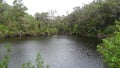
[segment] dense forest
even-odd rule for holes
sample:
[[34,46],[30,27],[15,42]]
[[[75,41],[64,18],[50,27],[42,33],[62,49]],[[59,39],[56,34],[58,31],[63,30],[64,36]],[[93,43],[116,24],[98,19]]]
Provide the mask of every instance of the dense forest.
[[79,34],[87,36],[105,36],[114,33],[115,29],[116,30],[118,29],[114,26],[116,25],[115,20],[117,20],[119,21],[120,14],[119,1],[109,0],[101,1],[103,0],[96,0],[89,4],[86,4],[82,7],[75,7],[73,12],[66,16],[54,16],[55,13],[56,12],[51,10],[51,12],[42,12],[44,13],[35,12],[37,13],[33,16],[32,16],[26,13],[27,7],[26,8],[21,0],[16,0],[13,2],[13,6],[11,6],[6,3],[1,1],[0,6],[1,4],[0,8],[1,12],[0,10],[0,36],[11,36],[22,35],[26,35],[47,34],[62,34],[66,33],[73,34]]
[[66,16],[55,16],[56,11],[46,12],[41,13],[37,12],[36,13],[34,16],[30,15],[27,12],[26,14],[27,7],[23,4],[22,0],[14,0],[13,5],[14,6],[9,5],[5,2],[2,0],[0,0],[0,37],[13,37],[25,35],[27,36],[38,35],[46,35],[63,34],[80,35],[84,36],[97,37],[100,39],[104,38],[102,43],[99,45],[98,46],[98,50],[101,54],[102,53],[106,63],[108,63],[111,68],[120,68],[120,25],[119,27],[120,23],[120,0],[95,0],[92,2],[81,7],[77,6],[79,7],[72,8],[74,9],[74,11]]

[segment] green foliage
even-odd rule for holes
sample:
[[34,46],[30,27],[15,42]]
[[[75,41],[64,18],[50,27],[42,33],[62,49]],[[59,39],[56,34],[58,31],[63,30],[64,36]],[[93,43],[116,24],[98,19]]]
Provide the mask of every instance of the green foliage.
[[[111,25],[115,25],[114,21],[117,20],[119,20],[120,18],[120,7],[119,9],[120,5],[119,6],[120,2],[119,0],[95,0],[89,4],[85,4],[84,6],[80,8],[81,7],[75,7],[73,12],[67,16],[64,20],[66,21],[64,22],[67,22],[69,32],[72,33],[76,33],[76,32],[81,34],[84,35],[95,35],[96,37],[97,33],[98,35],[100,30],[103,34],[108,34],[114,32],[115,29],[114,26]],[[76,28],[73,26],[75,25],[79,26]],[[109,30],[111,29],[112,31]],[[109,27],[110,26],[112,27]]]
[[46,67],[43,63],[44,63],[42,59],[40,54],[37,54],[36,58],[36,62],[34,66],[30,61],[22,65],[22,68],[49,68],[48,64]]
[[108,27],[102,32],[107,35],[110,34],[114,34],[115,31],[119,29],[115,26],[117,25],[113,25]]
[[14,0],[13,5],[13,7],[12,11],[14,16],[16,16],[13,18],[17,20],[15,21],[20,21],[20,18],[24,16],[25,12],[27,9],[23,4],[22,0]]
[[11,46],[9,45],[7,45],[5,46],[6,50],[6,54],[2,57],[4,58],[0,59],[0,68],[8,68],[8,65],[10,60],[10,56]]
[[98,46],[98,51],[102,54],[104,58],[104,62],[109,64],[110,68],[120,68],[120,26],[116,26],[119,27],[119,31],[117,31],[115,32],[115,36],[104,39],[103,38],[103,43],[99,45]]
[[8,33],[9,32],[8,28],[4,25],[0,24],[0,36],[1,36]]
[[101,33],[103,34],[107,34],[108,35],[114,32],[116,29],[114,21],[120,19],[120,10],[119,6],[120,2],[119,0],[95,0],[89,4],[86,4],[82,7],[75,7],[73,12],[66,16],[55,16],[53,15],[57,12],[56,11],[44,12],[41,13],[37,12],[34,17],[26,13],[27,7],[23,4],[22,0],[14,0],[13,5],[14,6],[11,6],[6,3],[2,2],[2,0],[1,0],[0,5],[0,27],[3,26],[1,29],[0,34],[0,36],[13,35],[29,35],[46,34],[51,34],[62,33],[79,34],[89,36],[96,36]]

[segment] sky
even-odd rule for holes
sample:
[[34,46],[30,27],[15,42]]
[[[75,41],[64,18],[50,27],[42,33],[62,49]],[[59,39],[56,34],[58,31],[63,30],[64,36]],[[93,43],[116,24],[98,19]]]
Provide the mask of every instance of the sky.
[[[32,15],[33,15],[37,12],[41,12],[39,13],[44,12],[49,12],[51,10],[56,10],[57,11],[56,15],[64,15],[68,14],[72,12],[74,7],[80,6],[84,6],[82,5],[87,4],[93,1],[94,0],[23,0],[24,5],[28,8],[27,13],[31,14]],[[6,0],[7,3],[11,5],[12,5],[13,0]]]

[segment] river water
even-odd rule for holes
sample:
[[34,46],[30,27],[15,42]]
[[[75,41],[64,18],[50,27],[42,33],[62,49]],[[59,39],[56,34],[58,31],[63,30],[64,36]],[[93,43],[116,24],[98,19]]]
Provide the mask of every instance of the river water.
[[87,38],[78,36],[74,36],[58,35],[55,35],[51,36],[39,36],[27,37],[9,38],[4,38],[0,39],[0,55],[2,56],[4,54],[5,50],[3,47],[4,46],[7,44],[13,45],[12,46],[11,55],[11,59],[9,64],[9,68],[20,68],[20,67],[24,62],[31,61],[32,61],[34,64],[37,53],[40,53],[42,57],[43,61],[44,59],[44,64],[46,65],[48,64],[50,68],[105,68],[101,57],[99,53],[96,50],[96,46],[98,43],[97,39],[95,38]]

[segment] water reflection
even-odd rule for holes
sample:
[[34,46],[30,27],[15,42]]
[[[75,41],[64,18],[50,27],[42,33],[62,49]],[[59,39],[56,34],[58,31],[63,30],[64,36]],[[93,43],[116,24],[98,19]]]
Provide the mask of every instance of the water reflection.
[[[15,38],[5,39],[1,39],[0,44],[0,46],[4,45],[5,44],[11,43],[12,44],[12,48],[11,63],[9,64],[9,68],[15,68],[19,67],[22,63],[27,61],[30,60],[34,62],[36,54],[39,52],[40,52],[42,56],[44,61],[45,61],[45,64],[49,64],[50,66],[50,68],[104,68],[104,66],[102,62],[102,60],[96,50],[96,44],[98,43],[96,39],[94,38],[89,38],[74,36],[55,35],[53,36],[49,36],[47,37],[43,36],[27,37]],[[0,49],[2,49],[2,47],[0,47]]]

